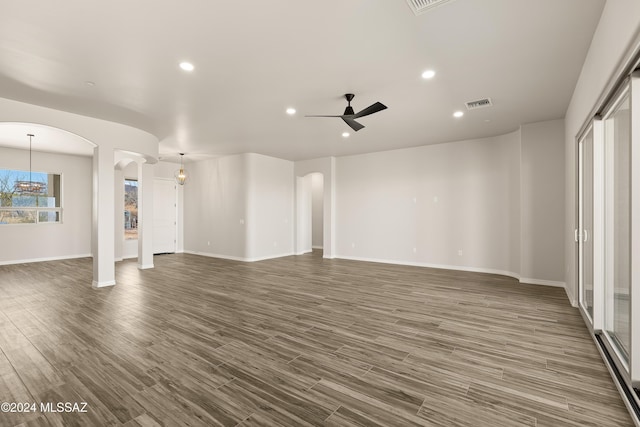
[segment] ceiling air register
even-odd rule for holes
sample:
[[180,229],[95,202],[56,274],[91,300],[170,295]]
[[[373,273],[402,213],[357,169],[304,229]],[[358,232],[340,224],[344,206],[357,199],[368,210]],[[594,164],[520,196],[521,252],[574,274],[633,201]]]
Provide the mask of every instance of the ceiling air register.
[[407,0],[407,2],[410,7],[416,15],[419,15],[426,12],[435,7],[439,6],[448,2],[452,1],[454,0]]

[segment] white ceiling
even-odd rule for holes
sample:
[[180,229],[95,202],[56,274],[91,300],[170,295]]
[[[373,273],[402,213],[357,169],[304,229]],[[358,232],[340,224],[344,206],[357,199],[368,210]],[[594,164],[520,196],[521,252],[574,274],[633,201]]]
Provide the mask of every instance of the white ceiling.
[[[416,17],[404,0],[325,0],[315,3],[297,0],[244,1],[186,0],[173,2],[152,0],[76,0],[54,1],[30,0],[0,0],[0,96],[132,125],[151,132],[159,137],[161,156],[186,151],[187,157],[252,152],[293,160],[369,152],[503,134],[515,130],[520,124],[564,117],[605,0],[454,0]],[[346,105],[342,94],[349,92],[357,94],[352,104],[356,112],[379,100],[389,108],[359,121],[367,127],[345,140],[340,134],[351,129],[337,118],[304,118],[304,114],[341,114]],[[463,102],[491,96],[494,107],[469,111],[460,120],[452,117],[454,110],[465,110]],[[190,74],[180,70],[177,63],[187,60],[197,67]],[[438,72],[433,80],[423,80],[420,75],[427,68]],[[296,116],[285,115],[286,107],[296,107]],[[0,129],[0,144],[6,144]]]

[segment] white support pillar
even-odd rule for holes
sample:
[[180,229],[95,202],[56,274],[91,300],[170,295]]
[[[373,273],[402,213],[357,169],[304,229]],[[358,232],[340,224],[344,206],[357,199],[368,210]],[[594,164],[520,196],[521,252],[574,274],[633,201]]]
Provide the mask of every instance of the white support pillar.
[[115,285],[114,232],[114,153],[112,148],[98,145],[94,148],[93,161],[93,198],[92,231],[93,275],[92,287],[96,288]]
[[153,259],[153,197],[154,175],[153,165],[141,161],[138,165],[138,261],[138,269],[147,269],[154,268]]
[[335,258],[336,254],[336,212],[335,208],[336,202],[336,161],[335,157],[329,157],[329,177],[324,176],[324,214],[323,247],[323,258]]

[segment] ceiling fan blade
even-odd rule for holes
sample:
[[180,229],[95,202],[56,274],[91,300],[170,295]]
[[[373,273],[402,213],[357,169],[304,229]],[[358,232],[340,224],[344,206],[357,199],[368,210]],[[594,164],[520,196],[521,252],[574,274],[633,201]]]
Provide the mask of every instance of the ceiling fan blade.
[[362,117],[387,109],[387,107],[383,104],[379,102],[377,102],[362,110],[354,115],[353,118],[358,118]]
[[363,128],[364,128],[364,126],[356,121],[349,117],[341,116],[342,120],[348,125],[356,132]]

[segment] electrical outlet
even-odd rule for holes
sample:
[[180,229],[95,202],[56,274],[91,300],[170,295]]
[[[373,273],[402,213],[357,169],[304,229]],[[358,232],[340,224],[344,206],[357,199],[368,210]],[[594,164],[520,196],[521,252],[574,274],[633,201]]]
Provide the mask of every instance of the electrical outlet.
[[460,249],[458,251],[458,256],[462,256],[463,255],[463,251],[464,250]]

